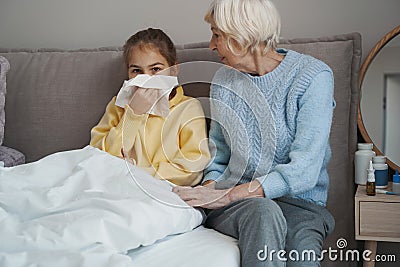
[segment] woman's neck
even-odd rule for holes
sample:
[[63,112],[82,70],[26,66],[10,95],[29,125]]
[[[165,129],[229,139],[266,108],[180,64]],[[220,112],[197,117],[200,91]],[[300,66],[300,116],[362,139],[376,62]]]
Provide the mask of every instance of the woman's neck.
[[255,76],[261,76],[266,74],[274,70],[280,63],[285,56],[280,54],[273,50],[269,50],[266,54],[264,54],[261,47],[250,54],[250,52],[243,57],[243,59],[240,70]]
[[260,51],[256,51],[252,56],[253,56],[254,64],[254,74],[261,76],[273,71],[281,62],[283,60],[284,56],[280,54],[273,50],[269,50],[266,54],[264,54]]

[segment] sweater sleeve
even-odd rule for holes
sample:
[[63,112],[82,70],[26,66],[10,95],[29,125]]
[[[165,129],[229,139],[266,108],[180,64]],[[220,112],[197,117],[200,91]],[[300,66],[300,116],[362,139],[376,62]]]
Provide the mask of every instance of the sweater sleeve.
[[322,167],[327,146],[329,146],[329,136],[334,106],[333,93],[333,76],[331,72],[324,71],[315,76],[309,87],[299,101],[299,113],[298,111],[296,134],[289,153],[289,162],[286,164],[278,164],[268,175],[256,178],[261,183],[266,197],[271,198],[275,198],[287,195],[297,195],[308,191],[313,188],[317,184],[320,172]]
[[139,115],[135,114],[131,108],[127,105],[123,109],[115,105],[116,97],[114,97],[108,104],[105,112],[99,123],[91,131],[91,138],[90,145],[105,151],[111,154],[119,157],[123,157],[121,151],[122,147],[129,149],[133,146],[134,140],[139,128],[143,126],[147,117],[147,114]]
[[210,102],[211,120],[209,134],[209,145],[212,159],[210,163],[204,171],[204,177],[202,183],[211,180],[216,182],[223,179],[223,175],[227,176],[226,172],[231,156],[231,150],[224,136],[223,131],[219,122],[222,121],[219,117],[220,111],[225,108],[222,99],[225,100],[225,87],[220,85],[224,84],[225,80],[231,73],[224,68],[220,68],[215,75],[210,90]]
[[196,99],[185,100],[185,109],[174,112],[181,112],[182,114],[180,123],[181,127],[178,138],[179,151],[176,151],[173,158],[168,159],[166,162],[160,162],[158,166],[154,166],[156,169],[155,177],[163,179],[167,179],[178,185],[196,185],[200,182],[203,175],[203,171],[210,159],[210,154],[207,142],[207,137],[205,117],[201,104]]
[[204,177],[203,182],[210,180],[217,181],[221,177],[228,165],[230,157],[230,149],[226,142],[222,132],[221,126],[216,122],[212,120],[210,125],[209,138],[209,145],[211,154],[213,158],[211,162],[204,172]]

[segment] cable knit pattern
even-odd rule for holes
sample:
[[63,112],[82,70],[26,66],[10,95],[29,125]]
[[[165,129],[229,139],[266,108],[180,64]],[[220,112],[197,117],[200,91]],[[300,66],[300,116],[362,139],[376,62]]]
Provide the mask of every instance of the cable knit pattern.
[[5,107],[6,87],[6,75],[10,68],[10,65],[8,61],[5,57],[1,56],[0,57],[0,146],[3,142],[4,135],[5,119]]
[[274,71],[261,76],[252,76],[227,67],[220,68],[214,77],[210,92],[212,120],[210,130],[210,145],[214,159],[205,171],[204,181],[213,180],[230,184],[243,183],[256,179],[262,184],[266,197],[271,198],[290,196],[308,200],[324,206],[326,204],[329,180],[326,168],[330,158],[329,134],[334,106],[333,93],[333,75],[331,69],[325,63],[310,56],[301,54],[291,50],[277,49],[278,52],[287,55]]

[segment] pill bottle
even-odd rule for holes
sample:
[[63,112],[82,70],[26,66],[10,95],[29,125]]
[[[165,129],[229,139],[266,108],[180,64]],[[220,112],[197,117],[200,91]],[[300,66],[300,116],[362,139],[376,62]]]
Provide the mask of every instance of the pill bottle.
[[393,175],[392,192],[399,194],[400,194],[400,176],[398,172],[398,170],[396,170],[394,175]]
[[372,160],[374,171],[375,169],[375,184],[376,188],[387,188],[388,184],[388,166],[386,163],[386,157],[384,156],[374,156]]
[[358,149],[355,153],[354,163],[355,167],[355,183],[361,185],[366,185],[367,179],[367,172],[369,161],[376,155],[374,151],[372,149],[374,144],[370,143],[358,143]]

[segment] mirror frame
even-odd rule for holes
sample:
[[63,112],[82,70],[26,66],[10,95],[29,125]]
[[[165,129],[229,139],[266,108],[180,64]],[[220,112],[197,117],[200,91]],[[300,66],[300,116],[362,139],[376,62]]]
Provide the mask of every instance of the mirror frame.
[[[363,63],[360,70],[359,83],[360,97],[361,95],[362,85],[364,77],[367,71],[369,66],[375,57],[379,52],[386,44],[400,33],[400,25],[396,27],[381,38],[374,47],[373,47]],[[379,148],[377,148],[375,144],[372,140],[367,131],[363,122],[361,111],[361,96],[360,98],[358,108],[358,128],[365,142],[374,144],[373,149],[377,155],[383,155]],[[400,166],[393,162],[387,157],[387,164],[391,169],[400,171]]]

